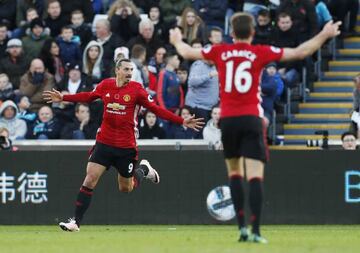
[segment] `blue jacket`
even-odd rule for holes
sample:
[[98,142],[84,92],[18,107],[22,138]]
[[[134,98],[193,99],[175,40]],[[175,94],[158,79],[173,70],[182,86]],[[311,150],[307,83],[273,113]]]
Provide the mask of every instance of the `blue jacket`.
[[262,76],[261,86],[262,94],[262,106],[264,110],[265,113],[271,116],[273,112],[274,107],[274,103],[276,99],[277,95],[277,90],[278,86],[282,84],[283,86],[283,82],[279,74],[275,74],[274,76],[269,76],[265,70]]
[[[194,0],[193,2],[193,6],[199,15],[207,25],[220,26],[218,27],[224,28],[225,17],[224,13],[226,13],[228,6],[228,1],[226,0],[215,1],[213,0]],[[204,12],[200,12],[201,8],[207,10]]]
[[158,84],[157,89],[158,89],[157,94],[157,98],[159,103],[161,107],[168,109],[176,110],[176,109],[180,108],[184,105],[184,101],[183,92],[180,83],[180,81],[176,73],[165,69],[161,71],[160,71]]
[[64,65],[68,63],[75,65],[76,64],[80,64],[82,59],[80,58],[82,57],[80,48],[78,43],[77,43],[73,41],[64,41],[60,36],[57,40],[60,50],[60,57],[62,60]]
[[195,139],[196,133],[193,129],[187,128],[186,129],[181,125],[173,125],[173,126],[170,131],[170,139]]

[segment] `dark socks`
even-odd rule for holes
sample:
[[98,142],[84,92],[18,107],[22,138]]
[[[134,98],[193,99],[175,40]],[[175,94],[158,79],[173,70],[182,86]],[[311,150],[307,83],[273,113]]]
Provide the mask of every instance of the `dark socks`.
[[85,186],[81,186],[80,190],[78,194],[76,202],[75,215],[75,221],[79,227],[84,214],[88,208],[90,204],[92,195],[93,195],[93,189],[91,189]]
[[134,186],[135,188],[139,186],[141,183],[144,177],[148,175],[149,169],[144,165],[140,165],[138,169],[135,170],[134,175]]
[[249,181],[249,199],[251,212],[252,232],[253,233],[259,235],[260,235],[260,227],[259,229],[260,224],[260,220],[262,205],[263,194],[262,187],[262,180],[259,178],[254,178]]
[[244,197],[243,182],[243,178],[239,175],[233,175],[235,176],[231,176],[229,184],[230,184],[230,187],[232,199],[238,223],[239,229],[242,227],[245,227],[244,206]]

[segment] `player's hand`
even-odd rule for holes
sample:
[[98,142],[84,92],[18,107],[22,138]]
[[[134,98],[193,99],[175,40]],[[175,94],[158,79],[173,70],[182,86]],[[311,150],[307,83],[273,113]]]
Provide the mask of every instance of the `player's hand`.
[[204,124],[205,124],[203,120],[205,119],[201,118],[195,118],[195,115],[191,115],[190,117],[184,120],[183,124],[184,126],[192,129],[198,132],[202,127],[203,129]]
[[63,100],[63,94],[60,92],[54,89],[51,90],[53,91],[48,90],[43,92],[43,96],[44,100],[48,103],[53,103],[62,102]]
[[340,33],[339,27],[340,27],[342,23],[343,22],[339,21],[335,23],[331,20],[332,21],[327,22],[322,31],[328,38],[332,38],[338,36]]
[[182,34],[179,28],[173,28],[175,29],[170,29],[169,34],[169,40],[171,44],[175,45],[177,43],[182,41]]

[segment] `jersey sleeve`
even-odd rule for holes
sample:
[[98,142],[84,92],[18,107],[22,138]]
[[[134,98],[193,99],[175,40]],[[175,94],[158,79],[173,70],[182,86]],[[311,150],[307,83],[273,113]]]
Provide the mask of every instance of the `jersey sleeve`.
[[204,59],[209,60],[215,62],[213,63],[217,62],[218,57],[219,55],[220,49],[219,45],[214,45],[216,46],[210,45],[203,47],[202,51],[201,51],[204,58]]
[[137,101],[138,104],[146,108],[155,114],[159,117],[163,119],[168,120],[174,123],[179,124],[183,124],[183,118],[182,118],[167,110],[157,105],[156,104],[153,98],[147,93],[145,89],[139,86],[138,90],[139,89]]
[[266,65],[271,62],[280,60],[283,54],[283,48],[279,48],[274,46],[259,46],[259,60],[262,61],[263,65]]
[[97,85],[97,86],[93,91],[89,92],[81,92],[76,94],[68,95],[64,95],[63,98],[64,101],[72,102],[89,103],[97,99],[102,97],[103,82]]

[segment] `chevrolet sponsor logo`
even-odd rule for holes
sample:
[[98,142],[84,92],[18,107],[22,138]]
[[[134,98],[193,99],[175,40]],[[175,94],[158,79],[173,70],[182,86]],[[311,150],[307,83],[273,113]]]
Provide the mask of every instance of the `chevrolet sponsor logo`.
[[109,108],[116,111],[121,110],[125,110],[126,106],[122,105],[118,103],[109,103],[108,105],[107,103],[107,108]]

